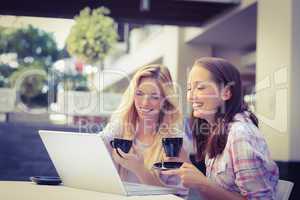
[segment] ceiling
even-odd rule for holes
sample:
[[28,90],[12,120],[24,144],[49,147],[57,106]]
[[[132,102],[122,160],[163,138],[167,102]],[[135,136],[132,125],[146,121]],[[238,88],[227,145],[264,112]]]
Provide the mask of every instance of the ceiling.
[[219,47],[238,49],[242,49],[246,50],[251,51],[255,50],[257,25],[257,5],[258,4],[254,3],[249,6],[245,8],[242,12],[238,12],[222,21],[222,22],[210,27],[204,31],[196,37],[191,40],[190,42],[198,44],[207,44]]
[[24,1],[14,0],[8,0],[10,1],[1,2],[0,11],[0,15],[34,16],[41,17],[68,18],[72,18],[79,13],[80,10],[87,6],[94,8],[104,6],[111,10],[111,16],[118,22],[127,22],[141,24],[161,24],[193,26],[199,26],[218,15],[231,9],[238,5],[239,0],[78,0],[74,1],[52,0],[46,1],[28,0]]

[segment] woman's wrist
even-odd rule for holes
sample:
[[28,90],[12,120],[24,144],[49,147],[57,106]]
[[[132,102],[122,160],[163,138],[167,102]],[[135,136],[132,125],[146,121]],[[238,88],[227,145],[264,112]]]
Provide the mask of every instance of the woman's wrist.
[[133,173],[137,173],[136,174],[139,179],[143,179],[147,173],[149,173],[147,169],[143,166],[141,166],[141,167],[137,169],[134,171],[133,172]]
[[214,187],[214,185],[208,178],[204,178],[203,181],[202,181],[198,184],[198,188],[201,192],[206,193],[206,192],[212,190],[210,189]]
[[161,185],[161,183],[155,178],[151,172],[151,171],[144,167],[141,167],[137,172],[136,170],[136,175],[140,181],[142,183],[152,185]]

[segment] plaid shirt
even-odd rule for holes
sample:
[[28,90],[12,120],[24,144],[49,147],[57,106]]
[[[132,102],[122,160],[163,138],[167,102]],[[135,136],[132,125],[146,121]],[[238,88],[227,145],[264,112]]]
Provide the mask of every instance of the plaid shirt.
[[274,161],[271,159],[266,142],[262,135],[257,128],[251,121],[246,114],[238,114],[234,117],[234,121],[229,126],[229,132],[226,146],[222,154],[209,160],[208,155],[205,160],[206,166],[206,176],[211,180],[226,190],[239,193],[249,199],[275,199],[276,187],[278,180],[278,168]]

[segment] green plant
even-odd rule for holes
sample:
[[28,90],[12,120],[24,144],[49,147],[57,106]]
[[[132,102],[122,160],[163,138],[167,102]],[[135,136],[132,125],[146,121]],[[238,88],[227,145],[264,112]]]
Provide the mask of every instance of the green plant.
[[3,87],[7,87],[8,86],[8,82],[7,78],[6,78],[0,74],[0,88]]
[[80,12],[80,15],[75,17],[75,23],[72,27],[69,35],[67,39],[67,49],[70,54],[88,63],[101,63],[109,53],[112,49],[114,45],[117,41],[117,33],[115,28],[114,21],[111,17],[107,16],[109,14],[109,10],[103,7],[91,10],[91,9],[87,7]]
[[27,64],[23,64],[19,69],[15,71],[10,75],[8,79],[9,79],[9,84],[13,87],[17,86],[16,85],[16,82],[23,78],[24,76],[24,75],[28,74],[32,72],[38,71],[43,72],[46,76],[47,72],[41,66],[40,62],[38,61],[34,61],[33,63]]
[[46,107],[48,102],[47,95],[47,77],[48,79],[47,73],[54,62],[64,55],[64,52],[58,50],[53,34],[52,34],[30,25],[28,26],[19,28],[9,27],[4,27],[0,26],[0,87],[9,87],[16,88],[21,100],[28,105],[33,105],[38,104]]
[[21,102],[27,106],[28,107],[32,108],[37,106],[42,107],[44,107],[48,105],[48,96],[47,91],[43,91],[43,88],[47,85],[48,81],[48,78],[47,73],[37,62],[36,65],[28,66],[24,66],[20,69],[12,73],[12,74],[9,78],[9,82],[12,87],[15,88],[17,92]]
[[52,33],[46,32],[31,25],[20,28],[0,27],[0,54],[15,53],[17,54],[17,61],[21,66],[23,62],[24,63],[30,63],[35,61],[39,61],[46,71],[50,67],[53,62],[59,59],[60,53],[58,49]]

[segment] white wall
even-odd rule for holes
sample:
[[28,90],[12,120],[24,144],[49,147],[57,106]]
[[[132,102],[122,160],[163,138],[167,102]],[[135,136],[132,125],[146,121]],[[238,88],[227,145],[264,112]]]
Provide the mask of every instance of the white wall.
[[182,28],[180,29],[179,40],[179,49],[177,58],[178,60],[177,72],[178,76],[177,75],[176,80],[181,89],[181,94],[180,94],[182,101],[182,103],[183,111],[185,115],[189,115],[190,112],[188,104],[186,100],[187,82],[188,74],[192,66],[196,59],[207,56],[212,56],[212,47],[208,45],[200,45],[192,43],[188,43],[185,41],[186,35],[189,31],[189,28]]
[[274,159],[283,161],[292,160],[300,160],[300,155],[297,150],[300,143],[300,136],[299,132],[300,128],[299,122],[300,118],[299,112],[300,102],[300,93],[298,88],[300,84],[299,71],[300,58],[298,55],[300,48],[299,40],[300,30],[299,26],[300,20],[299,12],[295,4],[299,7],[299,0],[285,0],[287,1],[276,0],[272,1],[268,0],[260,0],[258,3],[258,22],[257,45],[257,83],[256,87],[257,93],[256,101],[257,113],[261,122],[261,129],[267,139]]
[[291,84],[290,91],[291,96],[290,103],[290,113],[291,111],[290,120],[290,127],[291,135],[290,146],[291,144],[290,153],[290,160],[300,160],[299,148],[300,144],[300,111],[299,113],[300,105],[300,88],[299,90],[300,82],[300,58],[299,54],[300,50],[300,10],[299,12],[300,4],[300,0],[292,0],[292,26],[290,27],[292,30],[292,41],[291,39],[292,47],[292,53],[291,57],[292,63],[290,73],[290,86]]
[[[102,90],[124,78],[128,78],[127,75],[131,74],[136,71],[139,67],[155,62],[155,61],[163,59],[163,64],[169,67],[172,74],[172,76],[176,76],[176,68],[177,66],[176,57],[178,49],[177,45],[178,35],[178,27],[170,26],[164,26],[161,31],[156,33],[146,40],[141,44],[135,46],[135,48],[130,53],[123,56],[117,60],[110,66],[108,66],[107,70],[103,72],[99,72],[96,76],[95,80],[95,84],[98,90]],[[138,40],[139,36],[136,35]]]

